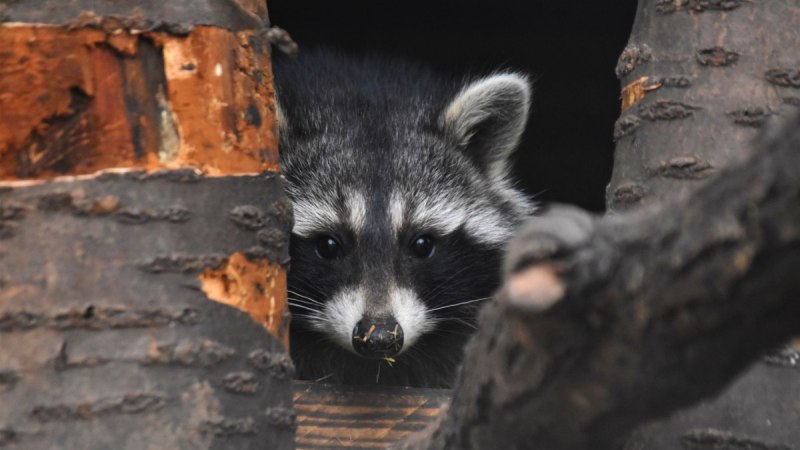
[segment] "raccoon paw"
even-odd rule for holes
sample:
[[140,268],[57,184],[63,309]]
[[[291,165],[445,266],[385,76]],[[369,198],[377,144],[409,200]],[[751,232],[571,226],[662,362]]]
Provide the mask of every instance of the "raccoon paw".
[[507,249],[505,264],[505,273],[507,277],[533,264],[556,258],[579,246],[589,238],[595,226],[595,217],[582,209],[567,205],[557,204],[550,207],[545,214],[530,219],[519,228],[515,236],[510,242]]
[[589,213],[576,207],[565,205],[553,205],[544,215],[532,218],[522,225],[508,245],[504,267],[505,288],[508,301],[513,307],[531,312],[539,312],[549,308],[563,297],[565,289],[555,265],[547,263],[567,254],[588,240],[595,227],[595,217]]

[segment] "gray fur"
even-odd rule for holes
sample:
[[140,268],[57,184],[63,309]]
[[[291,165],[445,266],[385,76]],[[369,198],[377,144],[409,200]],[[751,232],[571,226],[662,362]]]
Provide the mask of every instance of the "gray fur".
[[[319,52],[294,61],[277,60],[275,67],[281,135],[281,162],[296,215],[289,286],[296,318],[293,322],[293,354],[301,377],[329,376],[338,381],[361,383],[369,380],[381,361],[362,361],[349,353],[348,338],[355,317],[397,317],[408,338],[393,368],[384,368],[381,382],[424,385],[450,384],[466,332],[454,322],[472,322],[475,308],[456,308],[457,304],[489,296],[499,280],[501,249],[516,225],[534,209],[530,201],[514,187],[508,175],[508,158],[519,142],[527,117],[531,92],[526,77],[508,71],[465,83],[452,83],[418,67],[401,62],[372,59],[356,60]],[[320,235],[336,236],[348,251],[339,261],[323,261],[314,254],[313,245]],[[418,235],[435,236],[436,253],[425,261],[408,256],[408,242]],[[445,333],[453,326],[459,339],[444,338]],[[319,340],[333,341],[339,346],[325,347]]]

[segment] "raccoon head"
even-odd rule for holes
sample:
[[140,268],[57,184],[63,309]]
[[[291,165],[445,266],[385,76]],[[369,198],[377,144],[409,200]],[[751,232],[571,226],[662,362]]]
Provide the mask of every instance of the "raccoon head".
[[331,71],[318,83],[308,82],[300,71],[277,77],[280,100],[282,163],[295,216],[291,246],[290,295],[295,327],[334,342],[349,352],[365,358],[398,358],[398,363],[409,354],[420,360],[458,360],[459,350],[445,357],[436,354],[436,339],[448,339],[448,332],[462,339],[470,329],[476,306],[492,294],[498,283],[501,249],[514,226],[533,209],[529,201],[509,180],[509,156],[517,146],[526,123],[531,93],[526,77],[515,73],[499,73],[450,89],[423,75],[403,83],[406,72],[384,81],[376,88],[368,67],[359,67],[355,81],[350,74],[339,78]]

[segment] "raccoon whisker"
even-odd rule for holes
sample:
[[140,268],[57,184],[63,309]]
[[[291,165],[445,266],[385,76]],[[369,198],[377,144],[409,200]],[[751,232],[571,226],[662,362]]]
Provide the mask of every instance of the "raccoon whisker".
[[[325,319],[323,315],[320,311],[309,309],[306,308],[305,310],[296,312],[292,311],[292,315],[295,317],[305,316],[312,317],[316,317],[323,320]],[[300,305],[293,305],[289,304],[292,306],[302,306]],[[308,312],[305,311],[310,311]]]
[[314,319],[317,318],[313,315],[296,313],[292,313],[292,319]]
[[471,304],[484,301],[493,298],[491,297],[483,297],[485,298],[480,298],[466,301],[453,304],[450,304],[434,308],[428,310],[428,312],[432,312],[439,311],[450,308],[454,308],[460,306]]
[[473,330],[477,330],[477,326],[471,324],[467,322],[461,322],[460,320],[452,319],[452,321],[456,321],[469,328],[470,328],[470,331],[462,331],[447,329],[437,329],[431,332],[431,334],[442,335],[446,334],[460,336],[470,336],[473,334]]
[[292,314],[292,318],[295,319],[310,322],[314,322],[319,320],[319,318],[314,316],[301,314]]
[[419,346],[415,346],[410,349],[406,358],[412,362],[428,365],[433,364],[438,364],[441,360],[441,358],[434,357],[434,356]]
[[290,296],[288,300],[290,304],[300,304],[308,306],[313,307],[318,310],[321,309],[320,307],[325,305],[322,305],[304,300],[296,298],[294,298]]
[[453,280],[459,275],[471,267],[472,266],[468,265],[463,267],[446,278],[438,283],[426,296],[427,297],[432,298],[436,295],[443,291],[447,287],[447,283]]
[[[299,281],[303,282],[303,284],[313,289],[315,287],[310,284],[310,281],[307,280],[301,279],[297,281]],[[291,289],[291,288],[287,290],[290,292],[291,292],[305,296],[305,294],[300,294],[302,293],[298,291],[295,289]]]
[[315,313],[319,313],[320,311],[311,307],[296,303],[294,303],[290,300],[288,305],[292,306],[310,311],[314,312]]
[[327,320],[326,318],[318,314],[293,313],[292,314],[292,318],[296,318],[303,319],[311,321],[320,322],[326,322]]
[[[469,291],[474,289],[471,285],[471,281],[467,280],[459,280],[457,279],[448,284],[444,290],[447,294],[442,298],[438,298],[430,293],[423,296],[423,301],[433,307],[445,306],[448,301],[452,301],[452,297],[458,293],[463,291],[468,293]],[[441,295],[443,291],[439,291],[436,295]],[[480,276],[480,274],[473,273],[473,276]]]
[[435,295],[437,295],[443,290],[447,287],[446,284],[457,276],[471,267],[471,265],[468,265],[455,272],[445,279],[440,282],[425,295],[423,299],[426,302],[433,299]]
[[318,383],[326,380],[334,376],[334,373],[330,373],[314,380],[314,382],[316,382]]
[[458,320],[453,320],[471,329],[473,331],[466,332],[462,332],[452,331],[453,334],[460,334],[468,336],[472,335],[474,331],[478,329],[477,325],[469,322],[462,319],[456,319]]
[[310,279],[304,278],[301,275],[295,274],[295,278],[293,278],[293,283],[301,287],[305,290],[311,291],[313,293],[321,297],[326,297],[325,293],[318,287],[315,281]]
[[468,327],[474,330],[478,329],[477,328],[477,324],[473,322],[462,317],[455,316],[457,317],[438,317],[434,323],[435,328],[431,333],[448,332],[446,333],[471,335],[471,332],[462,332],[448,329],[444,328],[439,328],[438,325],[444,322],[454,322]]
[[414,363],[422,360],[418,356],[421,351],[418,346],[413,346],[410,348],[400,356],[407,363]]
[[289,289],[288,288],[287,292],[292,295],[303,299],[316,304],[322,305],[323,303],[311,297],[302,294],[296,291]]
[[[340,344],[338,344],[330,335],[326,334],[315,340],[316,344],[321,344],[330,345],[338,349]],[[330,360],[336,354],[333,352],[328,352],[326,355],[326,359]],[[326,317],[325,319],[319,322],[323,322],[330,323],[330,319],[329,321]]]

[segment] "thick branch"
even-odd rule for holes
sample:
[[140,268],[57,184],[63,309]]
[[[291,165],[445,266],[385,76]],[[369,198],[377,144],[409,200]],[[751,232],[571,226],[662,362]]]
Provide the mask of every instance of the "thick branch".
[[[539,448],[544,449],[611,448],[639,424],[716,393],[760,353],[798,330],[800,279],[800,150],[800,117],[796,117],[783,131],[764,139],[752,160],[717,177],[684,202],[601,219],[582,245],[561,237],[560,243],[573,249],[552,251],[553,236],[534,223],[515,245],[523,251],[516,256],[521,266],[494,304],[483,312],[478,334],[468,346],[465,363],[448,416],[433,433],[407,446],[417,448]],[[536,259],[544,247],[557,256],[548,260]],[[564,230],[575,229],[576,218],[567,215]]]

